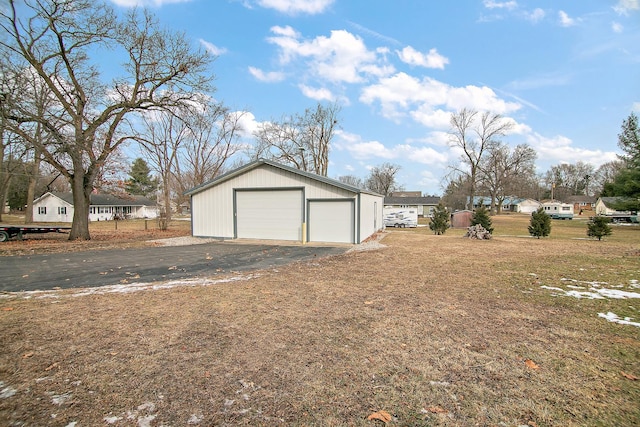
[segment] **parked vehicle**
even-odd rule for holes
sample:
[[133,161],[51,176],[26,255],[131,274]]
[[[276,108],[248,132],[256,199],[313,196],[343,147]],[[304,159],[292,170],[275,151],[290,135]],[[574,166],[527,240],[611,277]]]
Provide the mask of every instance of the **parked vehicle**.
[[418,220],[417,210],[413,209],[397,208],[388,208],[384,207],[384,223],[385,227],[406,228],[408,227],[413,228],[417,227]]
[[15,236],[21,241],[25,234],[59,233],[68,233],[71,229],[71,227],[42,226],[22,226],[0,225],[0,242],[4,242]]
[[574,212],[573,205],[565,203],[557,202],[546,202],[542,204],[542,206],[545,212],[553,219],[560,219],[564,220],[567,219],[572,220],[574,216]]

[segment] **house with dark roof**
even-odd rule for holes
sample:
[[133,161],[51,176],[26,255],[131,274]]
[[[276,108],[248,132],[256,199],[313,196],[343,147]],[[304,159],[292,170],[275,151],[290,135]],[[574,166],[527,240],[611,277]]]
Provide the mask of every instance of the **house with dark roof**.
[[418,217],[431,217],[435,209],[440,201],[440,197],[434,196],[425,196],[427,197],[420,196],[420,192],[394,192],[389,196],[385,196],[384,201],[384,206],[386,210],[402,208],[417,210]]
[[[156,218],[158,214],[158,209],[155,202],[145,197],[128,195],[120,197],[108,194],[92,194],[90,198],[89,221],[99,221],[134,218]],[[74,212],[73,197],[71,192],[48,192],[35,200],[33,204],[33,218],[35,222],[72,222]]]

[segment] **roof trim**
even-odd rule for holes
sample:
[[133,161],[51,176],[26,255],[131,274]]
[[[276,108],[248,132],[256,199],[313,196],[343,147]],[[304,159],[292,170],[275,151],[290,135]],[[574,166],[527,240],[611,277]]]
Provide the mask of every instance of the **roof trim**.
[[267,165],[279,169],[307,178],[327,184],[358,194],[368,194],[383,197],[382,195],[355,187],[330,178],[315,174],[310,172],[304,171],[266,159],[259,159],[206,182],[187,191],[183,194],[190,196],[194,195],[235,177],[243,174],[263,165]]

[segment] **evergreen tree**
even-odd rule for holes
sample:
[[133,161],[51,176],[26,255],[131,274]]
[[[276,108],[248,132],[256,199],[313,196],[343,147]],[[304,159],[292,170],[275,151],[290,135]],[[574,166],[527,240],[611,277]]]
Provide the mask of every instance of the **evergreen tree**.
[[621,132],[618,136],[618,144],[625,154],[621,156],[626,166],[618,172],[613,181],[605,184],[601,196],[613,196],[620,197],[620,202],[613,206],[615,209],[625,211],[625,210],[636,211],[640,210],[640,129],[637,116],[633,112],[623,123]]
[[492,223],[491,219],[489,215],[489,211],[483,206],[478,207],[472,216],[471,225],[472,226],[479,224],[488,232],[491,233],[493,232]]
[[532,214],[529,227],[527,228],[531,236],[536,237],[540,240],[540,237],[545,237],[549,235],[551,230],[551,220],[550,216],[546,213],[542,207]]
[[150,169],[147,164],[146,161],[141,158],[137,158],[133,163],[129,172],[130,179],[125,182],[125,189],[128,194],[146,196],[146,197],[155,198],[155,193],[158,187],[158,179],[152,177]]
[[441,203],[439,203],[434,212],[428,227],[437,235],[440,235],[445,233],[449,226],[449,214],[445,206]]
[[600,241],[604,236],[608,236],[612,234],[612,230],[609,224],[609,218],[602,216],[593,216],[589,221],[587,225],[587,235],[590,237],[596,237]]

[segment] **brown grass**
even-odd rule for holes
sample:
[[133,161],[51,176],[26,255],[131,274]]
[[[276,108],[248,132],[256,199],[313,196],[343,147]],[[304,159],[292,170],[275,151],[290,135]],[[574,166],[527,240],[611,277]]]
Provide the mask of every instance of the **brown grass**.
[[[55,299],[11,295],[0,300],[0,397],[0,411],[0,425],[111,425],[254,425],[335,426],[382,425],[382,421],[366,420],[373,413],[384,410],[394,417],[387,425],[490,426],[631,426],[640,424],[640,378],[640,328],[605,322],[596,313],[611,311],[640,320],[638,300],[592,300],[556,297],[541,285],[564,287],[562,279],[605,282],[611,286],[625,286],[640,276],[638,227],[619,228],[604,242],[566,238],[536,239],[500,236],[508,228],[526,235],[526,218],[501,217],[494,220],[496,238],[486,242],[463,239],[457,229],[435,237],[426,229],[390,231],[383,241],[387,249],[352,253],[258,273],[259,277],[243,282],[125,294],[72,297],[73,291],[61,291]],[[576,225],[554,223],[554,232]]]

